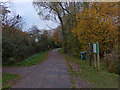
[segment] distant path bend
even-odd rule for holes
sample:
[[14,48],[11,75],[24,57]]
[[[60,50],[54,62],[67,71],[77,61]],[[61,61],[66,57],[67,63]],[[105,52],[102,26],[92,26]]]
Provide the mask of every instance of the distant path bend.
[[59,49],[55,49],[55,50],[50,51],[48,55],[48,56],[45,61],[40,64],[35,65],[27,67],[22,67],[10,68],[6,69],[8,68],[3,69],[3,72],[7,72],[11,73],[9,72],[15,73],[21,75],[22,79],[17,82],[19,83],[17,83],[12,87],[15,88],[71,88],[72,84],[71,85],[70,79],[69,68],[66,62],[62,56],[56,51]]

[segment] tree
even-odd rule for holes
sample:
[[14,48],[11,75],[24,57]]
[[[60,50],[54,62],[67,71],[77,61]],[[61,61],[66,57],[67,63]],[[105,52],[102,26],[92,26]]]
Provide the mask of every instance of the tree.
[[[19,29],[22,29],[23,23],[24,23],[22,18],[19,14],[17,15],[10,16],[11,14],[11,12],[8,8],[7,4],[10,4],[7,2],[0,2],[0,6],[2,7],[2,15],[1,13],[2,21],[2,28],[6,27],[5,26],[10,28],[15,27]],[[10,14],[10,15],[9,16],[9,14]]]
[[41,32],[36,25],[33,25],[30,29],[30,31],[28,32],[31,38],[33,38],[34,43],[35,42],[40,40],[41,36]]
[[74,27],[72,31],[75,37],[79,39],[79,40],[82,45],[82,50],[88,51],[88,43],[99,42],[100,46],[100,55],[101,53],[102,57],[104,52],[109,52],[107,53],[111,52],[112,49],[114,45],[117,45],[118,41],[118,37],[117,39],[118,34],[117,21],[118,23],[117,17],[118,17],[117,13],[118,11],[117,7],[118,9],[118,4],[116,3],[111,2],[111,3],[106,2],[100,3],[94,2],[91,6],[90,8],[86,8],[84,11],[80,12],[76,18],[77,22],[77,25],[75,22]]
[[59,27],[55,29],[53,36],[52,37],[54,41],[55,39],[55,44],[59,47],[60,47],[62,42],[62,38],[61,27],[59,25]]
[[22,20],[21,16],[17,15],[14,15],[14,17],[10,16],[7,15],[12,13],[11,12],[10,10],[9,10],[7,5],[5,5],[9,3],[6,2],[2,3],[1,1],[0,6],[1,8],[2,6],[2,16],[1,14],[2,18],[2,37],[3,35],[2,40],[2,50],[3,64],[12,64],[19,61],[23,60],[27,57],[33,54],[34,50],[33,52],[32,46],[31,48],[28,42],[28,33],[24,32],[21,30]]
[[[84,4],[80,2],[53,2],[55,3],[51,2],[33,2],[34,7],[37,9],[39,15],[45,16],[44,17],[44,19],[50,20],[59,21],[62,29],[62,31],[64,46],[64,48],[65,46],[64,51],[67,52],[66,47],[67,47],[66,40],[67,42],[67,37],[69,30],[70,30],[72,29],[67,30],[66,27],[67,24],[69,27],[69,28],[73,28],[72,27],[71,23],[73,23],[74,19],[70,19],[70,18],[74,18],[77,14],[77,13],[81,11],[81,4]],[[47,12],[45,14],[43,11],[43,10]],[[70,20],[70,24],[67,22],[69,22],[68,20]],[[66,18],[66,17],[70,17],[67,19]]]

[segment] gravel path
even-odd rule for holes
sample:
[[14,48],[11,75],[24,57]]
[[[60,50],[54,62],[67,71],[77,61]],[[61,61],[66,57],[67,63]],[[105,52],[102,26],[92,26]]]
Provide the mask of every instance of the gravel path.
[[48,56],[44,62],[40,64],[35,65],[27,67],[23,67],[9,68],[3,68],[3,72],[14,73],[19,74],[22,78],[22,79],[18,81],[19,82],[12,87],[15,88],[69,88],[73,85],[70,82],[69,68],[66,63],[64,59],[57,51],[57,49],[54,50],[49,52]]

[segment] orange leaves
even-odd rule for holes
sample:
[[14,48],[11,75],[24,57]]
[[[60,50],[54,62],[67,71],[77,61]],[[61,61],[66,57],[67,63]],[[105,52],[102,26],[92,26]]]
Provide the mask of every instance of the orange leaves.
[[59,37],[59,33],[58,30],[56,30],[53,35],[53,39],[57,42],[56,43],[62,42],[61,41]]
[[[73,28],[72,33],[73,31],[74,36],[78,36],[79,41],[83,44],[83,50],[87,49],[88,47],[88,43],[90,42],[92,43],[98,41],[96,42],[100,42],[100,49],[101,47],[102,51],[104,51],[109,48],[109,46],[110,45],[112,45],[113,47],[114,43],[118,40],[116,40],[117,36],[117,32],[118,28],[117,30],[116,20],[113,18],[117,18],[117,12],[118,6],[117,8],[117,3],[110,3],[96,2],[92,4],[92,5],[89,9],[85,9],[85,11],[84,12],[80,12],[76,18],[77,20],[77,25]],[[106,44],[103,44],[103,42],[106,43]],[[108,45],[107,47],[106,45],[107,45]]]

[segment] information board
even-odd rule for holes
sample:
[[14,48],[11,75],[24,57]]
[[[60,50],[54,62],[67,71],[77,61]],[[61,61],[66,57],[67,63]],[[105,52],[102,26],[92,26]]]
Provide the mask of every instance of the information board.
[[97,55],[97,43],[95,43],[97,42],[93,43],[93,53],[96,53]]

